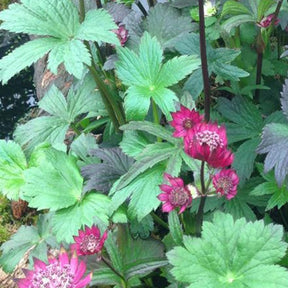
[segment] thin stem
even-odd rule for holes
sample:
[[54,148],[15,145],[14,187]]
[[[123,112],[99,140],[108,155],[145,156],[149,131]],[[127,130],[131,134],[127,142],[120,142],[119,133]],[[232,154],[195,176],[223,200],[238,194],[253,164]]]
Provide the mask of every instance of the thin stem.
[[205,94],[204,103],[204,114],[205,112],[204,118],[207,123],[210,119],[210,90],[209,77],[207,59],[206,48],[205,27],[204,8],[204,4],[203,0],[199,0],[199,24],[200,44],[201,63],[202,65],[202,73],[204,85],[204,96]]
[[275,23],[276,20],[279,14],[281,7],[283,3],[283,0],[280,0],[278,3],[274,13],[273,16],[270,26],[268,30],[268,35],[270,35],[274,27]]
[[169,228],[168,224],[159,217],[153,212],[151,212],[151,215],[152,217],[155,221],[156,222],[160,225],[167,230],[169,230]]
[[127,287],[126,280],[123,276],[124,275],[122,275],[113,267],[109,261],[109,260],[102,256],[101,255],[101,259],[115,274],[121,278],[121,283],[123,284],[123,288],[125,287],[125,288]]
[[[202,73],[204,85],[204,119],[207,123],[210,119],[210,91],[209,76],[207,59],[206,46],[205,29],[204,6],[204,0],[199,0],[199,22],[200,46],[200,50],[202,69]],[[206,198],[205,180],[204,175],[205,162],[202,160],[201,167],[200,175],[201,183],[201,192],[202,196],[200,202],[199,208],[196,217],[196,236],[200,238],[201,234],[203,219],[204,209]]]
[[84,0],[79,0],[80,17],[80,23],[82,23],[84,21],[85,17],[85,4]]
[[[151,102],[152,106],[153,114],[154,123],[157,124],[161,123],[160,122],[158,111],[157,106],[154,100],[151,97]],[[157,142],[162,142],[162,139],[159,137],[157,137]]]

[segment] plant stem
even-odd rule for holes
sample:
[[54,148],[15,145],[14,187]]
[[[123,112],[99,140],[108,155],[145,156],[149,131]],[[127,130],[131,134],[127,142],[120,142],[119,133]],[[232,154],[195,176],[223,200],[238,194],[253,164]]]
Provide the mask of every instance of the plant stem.
[[150,8],[153,7],[154,7],[154,1],[152,0],[148,0],[148,4]]
[[98,9],[102,8],[102,5],[101,0],[95,0],[97,8]]
[[204,85],[204,96],[205,94],[204,103],[204,118],[207,123],[210,119],[210,91],[209,76],[207,60],[206,46],[205,29],[204,7],[204,2],[203,0],[199,0],[199,24],[200,44],[201,63],[202,69],[202,73]]
[[142,13],[143,13],[143,14],[145,18],[148,14],[141,2],[138,0],[136,3],[136,4]]
[[[207,59],[206,46],[205,29],[204,6],[204,0],[199,0],[199,23],[200,45],[202,74],[203,78],[204,86],[204,117],[206,123],[210,120],[210,91],[209,76]],[[203,219],[204,209],[206,198],[206,194],[204,174],[205,162],[202,160],[201,167],[200,177],[201,181],[201,192],[202,196],[200,202],[199,208],[196,217],[196,236],[201,238],[201,234]]]
[[115,274],[121,278],[121,282],[123,286],[123,288],[127,288],[127,285],[126,280],[123,275],[120,274],[111,264],[108,259],[107,259],[103,256],[101,256],[101,260],[112,270]]
[[80,16],[80,23],[82,23],[84,21],[85,17],[85,4],[84,0],[79,0],[79,4]]
[[168,224],[159,217],[153,212],[151,212],[151,215],[152,217],[155,221],[156,222],[164,228],[169,231],[169,227]]
[[[154,100],[151,97],[151,101],[153,114],[154,123],[157,124],[161,123],[160,122],[158,111],[157,106]],[[157,137],[157,142],[162,142],[162,139],[159,137]]]

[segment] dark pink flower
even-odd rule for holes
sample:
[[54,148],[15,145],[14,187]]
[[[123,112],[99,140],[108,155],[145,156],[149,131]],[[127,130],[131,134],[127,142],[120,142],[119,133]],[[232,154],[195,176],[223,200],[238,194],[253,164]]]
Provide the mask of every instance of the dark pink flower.
[[92,276],[92,272],[83,278],[84,274],[86,271],[86,264],[82,261],[78,264],[78,258],[76,253],[73,254],[70,261],[67,252],[63,249],[61,249],[59,259],[53,258],[49,259],[49,263],[47,264],[37,259],[34,259],[34,270],[24,270],[25,278],[20,279],[16,279],[19,288],[54,288],[58,287],[73,288],[82,288],[87,286],[91,282]]
[[179,207],[180,209],[179,214],[183,212],[192,202],[192,197],[190,192],[187,186],[184,186],[184,181],[180,178],[174,178],[170,175],[165,173],[164,178],[170,182],[171,186],[164,184],[160,185],[160,188],[164,193],[159,194],[157,198],[164,203],[162,206],[162,211],[165,212],[170,212],[176,208]]
[[227,150],[227,141],[226,130],[224,126],[218,126],[217,123],[198,123],[192,127],[192,129],[188,131],[186,136],[184,139],[184,149],[187,154],[193,158],[200,160],[205,161],[212,167],[217,168],[223,168],[232,164],[234,157],[231,151]]
[[237,186],[239,182],[239,179],[236,173],[233,169],[223,169],[218,173],[213,176],[213,185],[216,189],[216,193],[223,195],[229,200],[233,198],[237,193]]
[[122,47],[127,42],[128,38],[128,31],[125,27],[125,25],[120,25],[117,30],[113,30],[117,36],[120,41]]
[[[274,15],[275,14],[272,14],[268,15],[269,16],[263,18],[260,22],[260,23],[257,24],[259,27],[266,28],[270,26],[272,22]],[[275,26],[279,24],[280,20],[281,19],[276,18],[274,24]]]
[[184,106],[180,105],[180,111],[170,113],[173,119],[170,123],[171,126],[175,128],[176,131],[173,134],[174,137],[185,137],[187,133],[187,131],[191,129],[195,124],[202,122],[204,117],[194,110],[190,110]]
[[73,236],[75,243],[71,245],[71,249],[76,251],[78,255],[91,255],[97,253],[98,253],[102,250],[104,243],[107,238],[107,231],[104,232],[102,238],[101,236],[99,228],[94,225],[90,228],[86,226],[84,231],[79,229],[78,236]]

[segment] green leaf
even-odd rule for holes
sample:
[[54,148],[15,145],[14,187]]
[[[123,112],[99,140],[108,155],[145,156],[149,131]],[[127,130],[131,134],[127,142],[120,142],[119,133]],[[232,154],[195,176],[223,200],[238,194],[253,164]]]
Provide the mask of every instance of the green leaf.
[[79,21],[78,11],[75,5],[69,0],[61,0],[61,3],[57,0],[48,0],[38,1],[22,0],[20,4],[16,4],[10,5],[8,9],[4,10],[0,13],[0,20],[2,20],[1,29],[9,30],[9,31],[17,33],[23,33],[39,35],[48,35],[53,37],[67,40],[72,36],[73,36],[78,29],[80,24]]
[[35,167],[30,168],[24,171],[24,176],[25,184],[23,187],[23,197],[28,200],[30,207],[41,209],[50,209],[53,211],[73,205],[79,200],[81,196],[83,180],[76,164],[76,160],[73,156],[69,156],[65,153],[61,151],[58,151],[52,148],[47,148],[41,156],[40,163]]
[[223,17],[227,15],[239,15],[246,14],[251,15],[251,11],[245,6],[241,3],[237,2],[233,0],[229,0],[224,3],[221,15],[221,17]]
[[283,268],[276,264],[285,254],[287,244],[282,240],[283,234],[282,226],[272,225],[265,226],[263,221],[249,222],[242,218],[234,222],[232,216],[228,214],[216,213],[212,222],[204,222],[203,227],[202,238],[193,238],[189,236],[184,236],[184,247],[177,247],[167,253],[168,259],[173,266],[172,273],[177,280],[189,284],[190,288],[197,287],[226,288],[230,287],[241,288],[247,287],[260,288],[277,288],[286,287],[288,279],[288,272]]
[[27,170],[27,164],[25,156],[21,149],[19,145],[14,142],[10,141],[6,142],[5,140],[0,140],[0,190],[8,199],[13,200],[18,200],[21,193],[21,190],[24,184],[24,180],[23,173],[26,168]]
[[0,59],[0,79],[3,84],[7,83],[10,78],[25,68],[31,65],[41,58],[52,49],[57,46],[57,41],[52,39],[46,38],[41,38],[26,43],[23,45],[17,48],[12,52]]
[[126,131],[132,130],[133,131],[138,130],[147,132],[157,137],[159,137],[173,144],[175,144],[179,143],[179,139],[177,139],[172,136],[172,132],[170,132],[166,129],[160,125],[146,121],[132,121],[127,124],[121,126],[121,130]]
[[134,179],[143,172],[151,168],[158,163],[163,161],[167,159],[175,153],[179,149],[173,146],[169,143],[154,143],[156,144],[151,144],[146,147],[141,154],[138,155],[136,159],[138,160],[131,166],[129,170],[120,180],[116,187],[120,190],[126,186]]
[[178,9],[173,8],[166,3],[158,3],[151,9],[149,9],[149,13],[146,19],[143,24],[145,31],[149,32],[151,36],[156,36],[161,45],[163,49],[168,48],[173,48],[176,42],[187,33],[192,32],[193,28],[190,17],[183,16]]
[[119,181],[115,183],[110,192],[110,195],[114,195],[112,197],[111,212],[115,211],[118,207],[130,197],[130,201],[128,209],[128,212],[131,218],[136,218],[140,221],[153,210],[154,210],[159,206],[160,202],[156,197],[161,193],[159,186],[163,181],[163,175],[165,168],[162,164],[158,164],[147,170],[141,174],[135,179],[127,186],[121,189],[118,188]]
[[78,235],[78,230],[82,228],[86,225],[89,227],[93,225],[94,222],[103,224],[108,225],[108,216],[110,203],[110,199],[106,196],[101,194],[93,193],[94,192],[87,194],[80,200],[74,205],[64,209],[58,210],[52,218],[52,222],[53,230],[59,242],[64,241],[68,243],[73,243],[73,235]]
[[[130,86],[126,92],[126,96],[124,99],[124,107],[128,120],[144,120],[150,106],[150,98],[153,98],[168,119],[170,116],[170,112],[175,110],[173,100],[177,100],[175,93],[165,88],[174,84],[181,80],[187,75],[199,67],[200,62],[194,57],[181,57],[175,58],[162,65],[163,52],[159,43],[155,37],[152,38],[146,31],[141,39],[138,55],[127,48],[118,48],[117,52],[119,59],[116,64],[116,71],[120,79],[125,85]],[[175,74],[175,66],[177,66],[177,74]]]
[[106,10],[102,9],[95,10],[91,10],[86,13],[84,21],[81,24],[76,36],[79,39],[83,40],[101,42],[105,42],[117,45],[120,45],[119,41],[116,35],[112,30],[117,28],[117,26],[110,15]]
[[133,238],[134,239],[138,238],[139,237],[142,239],[147,239],[150,235],[154,228],[154,224],[152,216],[149,213],[148,215],[144,217],[141,221],[137,221],[137,219],[132,219],[131,223],[130,224],[130,231]]
[[232,29],[241,25],[242,24],[251,22],[255,22],[255,20],[254,16],[250,15],[242,14],[241,15],[233,16],[231,17],[222,24],[222,28],[226,30],[228,34],[229,33],[230,33]]
[[226,125],[228,138],[229,143],[237,142],[243,140],[252,138],[260,136],[261,131],[262,126],[263,128],[263,121],[261,115],[261,113],[257,107],[245,98],[239,96],[235,96],[231,101],[225,98],[218,98],[217,110],[226,118],[235,123],[229,123]]
[[283,183],[288,172],[288,153],[287,146],[288,132],[288,128],[287,124],[270,123],[266,125],[263,130],[261,143],[259,145],[256,152],[262,154],[267,153],[264,164],[264,172],[266,173],[274,168],[275,168],[275,177],[277,182],[280,187]]
[[256,149],[260,142],[260,138],[255,138],[244,142],[244,143],[239,146],[235,154],[235,158],[232,166],[236,171],[241,183],[242,183],[247,179],[249,179],[254,169],[254,162],[256,158],[257,154],[256,153]]
[[272,5],[275,4],[275,1],[271,0],[261,0],[259,3],[257,11],[257,21],[261,21],[265,14]]
[[180,223],[179,217],[176,211],[174,210],[168,214],[168,223],[171,236],[175,244],[181,246],[183,243],[183,231],[182,227]]
[[30,263],[33,264],[32,255],[43,261],[47,261],[47,251],[48,249],[47,244],[49,240],[52,236],[51,237],[50,215],[40,215],[37,223],[37,227],[31,226],[22,226],[18,229],[16,233],[12,235],[11,239],[5,242],[1,247],[2,254],[0,258],[0,265],[6,272],[11,273],[16,267],[16,266],[24,256],[24,255],[29,254],[31,261]]

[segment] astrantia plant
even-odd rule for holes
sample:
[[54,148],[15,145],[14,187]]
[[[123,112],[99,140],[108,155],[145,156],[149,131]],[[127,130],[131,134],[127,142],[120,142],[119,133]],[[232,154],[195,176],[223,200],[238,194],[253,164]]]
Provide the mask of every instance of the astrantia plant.
[[[3,84],[29,65],[35,64],[37,76],[37,91],[45,90],[38,101],[39,116],[17,123],[12,140],[0,140],[0,192],[10,200],[28,203],[27,213],[21,220],[22,225],[10,239],[1,245],[0,266],[8,274],[25,265],[23,277],[14,282],[20,288],[70,288],[105,287],[130,288],[134,287],[283,288],[288,286],[287,242],[282,228],[287,229],[288,193],[287,184],[288,164],[287,130],[288,96],[287,79],[281,95],[280,90],[288,71],[288,60],[280,57],[287,42],[288,8],[286,1],[263,0],[171,1],[164,3],[148,0],[146,6],[140,1],[131,2],[68,0],[21,0],[0,12],[1,29],[14,33],[28,33],[30,40],[0,57],[0,80]],[[212,13],[205,13],[205,6],[213,9]],[[44,68],[35,62],[40,58]],[[283,112],[277,111],[281,102]]]

